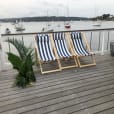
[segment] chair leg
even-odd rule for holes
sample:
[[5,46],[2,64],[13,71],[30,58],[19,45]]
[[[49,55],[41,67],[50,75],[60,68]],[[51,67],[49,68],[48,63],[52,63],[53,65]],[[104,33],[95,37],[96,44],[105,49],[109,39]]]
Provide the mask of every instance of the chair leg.
[[41,73],[43,72],[42,64],[39,60],[39,62]]
[[79,66],[77,61],[74,55],[74,60],[77,68]]
[[61,69],[66,69],[71,68],[78,67],[78,66],[75,56],[72,57],[74,61],[74,64],[72,65],[62,66],[61,64]]
[[79,57],[77,57],[77,61],[80,68],[91,66],[95,66],[96,64],[96,62],[94,56],[91,56],[92,62],[92,63],[84,65],[82,65],[79,59]]
[[41,72],[41,74],[45,74],[54,72],[61,71],[61,65],[59,60],[57,60],[58,66],[59,68],[52,70],[46,70],[44,71],[42,66],[43,62],[42,64],[40,60],[39,62]]
[[78,56],[76,57],[79,68],[81,66],[80,61]]
[[93,64],[97,65],[96,64],[95,57],[94,56],[90,56],[92,57]]
[[41,74],[46,74],[55,72],[62,71],[59,69],[55,69],[55,70],[43,71],[42,70]]
[[60,70],[62,70],[60,60],[57,59],[58,65]]

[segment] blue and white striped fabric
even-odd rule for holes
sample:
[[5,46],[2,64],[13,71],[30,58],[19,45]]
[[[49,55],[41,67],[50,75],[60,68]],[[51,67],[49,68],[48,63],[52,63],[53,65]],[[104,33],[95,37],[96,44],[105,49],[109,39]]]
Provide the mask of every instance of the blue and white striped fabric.
[[54,40],[55,46],[57,50],[57,52],[59,56],[59,57],[63,58],[64,57],[71,57],[72,56],[69,51],[66,44],[65,38],[65,34],[63,33],[54,33],[53,36],[54,36]]
[[49,38],[48,34],[37,34],[37,38],[36,36],[37,40],[37,45],[40,57],[41,60],[44,61],[50,61],[55,60],[55,57],[53,53]]
[[84,56],[88,56],[92,54],[90,53],[85,49],[82,39],[81,33],[79,32],[71,32],[71,38],[73,42],[74,47],[76,51],[77,55]]

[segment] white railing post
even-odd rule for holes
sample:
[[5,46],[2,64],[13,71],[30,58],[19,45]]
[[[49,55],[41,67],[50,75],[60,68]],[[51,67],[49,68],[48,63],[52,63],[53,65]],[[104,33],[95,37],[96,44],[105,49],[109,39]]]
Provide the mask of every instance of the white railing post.
[[104,37],[105,33],[103,30],[103,37],[102,42],[101,55],[104,55],[104,42],[105,44],[104,40],[105,36]]
[[3,53],[2,46],[1,33],[0,35],[0,71],[2,71],[4,67],[3,57]]

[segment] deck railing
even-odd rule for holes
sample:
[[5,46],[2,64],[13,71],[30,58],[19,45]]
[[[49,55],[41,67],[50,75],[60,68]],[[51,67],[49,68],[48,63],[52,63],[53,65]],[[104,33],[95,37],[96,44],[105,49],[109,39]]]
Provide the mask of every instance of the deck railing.
[[[83,32],[85,33],[91,49],[93,51],[96,53],[101,53],[101,55],[104,55],[105,52],[109,52],[110,48],[110,41],[114,39],[113,37],[114,35],[114,28],[106,28],[102,29],[93,29],[79,30],[63,31],[56,31],[59,32],[71,32],[75,31],[79,32],[77,31]],[[26,45],[30,45],[31,44],[33,48],[34,46],[34,38],[36,34],[41,33],[43,33],[41,32],[35,32],[33,33],[18,33],[14,34],[16,33],[12,34],[1,34],[0,41],[1,47],[3,48],[0,48],[0,59],[1,64],[0,66],[2,66],[2,67],[6,65],[8,62],[6,52],[14,50],[12,51],[16,53],[16,51],[12,45],[8,43],[4,42],[7,39],[14,38],[21,39]],[[56,32],[42,32],[44,33],[48,33],[49,34],[54,33]]]

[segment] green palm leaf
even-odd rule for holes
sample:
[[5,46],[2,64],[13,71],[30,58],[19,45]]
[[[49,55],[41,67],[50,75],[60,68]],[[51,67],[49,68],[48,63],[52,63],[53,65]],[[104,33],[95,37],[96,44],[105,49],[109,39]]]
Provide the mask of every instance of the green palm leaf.
[[22,62],[22,61],[19,56],[16,55],[12,53],[8,52],[7,55],[8,53],[8,60],[12,63],[13,67],[14,68],[18,70],[20,69]]
[[28,50],[24,45],[24,44],[21,40],[13,39],[7,39],[6,42],[8,42],[12,44],[17,50],[21,58],[24,58],[25,57]]

